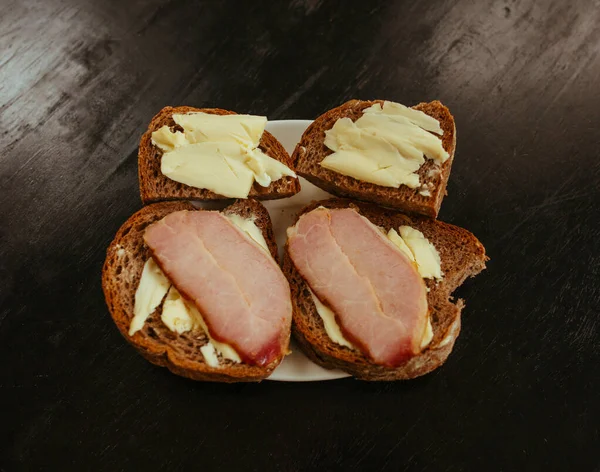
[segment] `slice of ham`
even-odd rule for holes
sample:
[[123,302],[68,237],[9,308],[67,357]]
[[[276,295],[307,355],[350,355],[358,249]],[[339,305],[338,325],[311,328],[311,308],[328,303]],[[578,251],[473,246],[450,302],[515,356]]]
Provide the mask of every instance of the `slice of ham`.
[[178,211],[170,214],[146,229],[144,239],[158,264],[180,293],[187,299],[195,304],[202,315],[212,337],[233,347],[245,363],[257,365],[267,365],[281,354],[289,332],[292,311],[289,285],[276,262],[256,243],[220,213],[212,211]]
[[328,209],[320,207],[302,216],[295,226],[288,230],[288,252],[296,268],[320,300],[332,309],[344,335],[375,363],[388,366],[399,366],[420,351],[420,343],[426,326],[428,310],[425,285],[412,262],[389,241],[375,225],[352,209]]

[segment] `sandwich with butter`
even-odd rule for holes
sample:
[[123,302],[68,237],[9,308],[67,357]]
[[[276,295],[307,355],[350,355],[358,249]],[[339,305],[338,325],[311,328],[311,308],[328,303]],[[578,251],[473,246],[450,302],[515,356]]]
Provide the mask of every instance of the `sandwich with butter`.
[[292,333],[307,356],[322,367],[341,369],[362,380],[388,380],[411,379],[425,374],[440,366],[450,354],[460,330],[463,301],[452,302],[451,294],[468,276],[474,276],[483,270],[487,259],[484,247],[471,233],[461,228],[419,216],[410,216],[364,203],[341,199],[331,199],[311,204],[302,210],[295,224],[289,228],[283,263],[283,268],[292,289],[293,315]]
[[165,202],[148,205],[130,217],[120,229],[108,249],[102,276],[102,283],[106,301],[113,319],[123,336],[150,362],[169,368],[172,372],[192,379],[223,382],[258,381],[268,377],[288,352],[292,309],[289,285],[280,268],[269,215],[266,209],[255,199],[237,201],[220,212],[199,210],[187,202]]
[[301,189],[291,159],[280,142],[265,130],[266,117],[240,114],[216,108],[166,107],[153,118],[140,142],[138,157],[138,173],[141,198],[144,204],[167,200],[216,200],[230,198],[278,199],[292,196]]
[[447,108],[440,102],[421,103],[411,108],[390,101],[376,100],[371,101],[351,100],[317,118],[305,131],[291,158],[298,174],[332,194],[371,202],[405,212],[437,217],[446,188],[454,156],[456,141],[456,131],[453,117]]

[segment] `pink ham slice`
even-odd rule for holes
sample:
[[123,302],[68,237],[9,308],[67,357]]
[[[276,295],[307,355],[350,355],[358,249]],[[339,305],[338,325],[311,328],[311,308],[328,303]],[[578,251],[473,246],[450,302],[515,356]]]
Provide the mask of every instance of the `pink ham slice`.
[[158,264],[181,294],[195,304],[202,315],[212,337],[217,340],[232,345],[246,364],[267,365],[281,354],[289,329],[292,311],[289,285],[276,262],[258,245],[220,213],[211,211],[178,211],[170,214],[146,229],[144,238]]
[[288,233],[288,252],[297,269],[320,300],[333,309],[343,334],[376,363],[388,366],[398,366],[419,352],[421,340],[426,326],[428,309],[425,284],[410,260],[401,252],[368,220],[352,209],[328,209],[320,207],[302,216],[297,223]]

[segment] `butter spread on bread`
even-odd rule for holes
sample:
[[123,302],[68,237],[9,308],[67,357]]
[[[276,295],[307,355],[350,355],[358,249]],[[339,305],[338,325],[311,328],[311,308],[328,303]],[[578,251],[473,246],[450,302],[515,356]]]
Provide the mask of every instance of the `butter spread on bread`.
[[[422,185],[417,171],[424,164],[426,156],[439,166],[449,158],[449,153],[445,150],[439,137],[443,136],[443,131],[438,120],[422,112],[397,103],[386,101],[382,104],[376,103],[364,110],[362,116],[355,121],[347,117],[339,118],[330,130],[325,131],[324,145],[334,152],[326,156],[320,163],[322,167],[359,180],[386,187],[398,188],[402,185],[415,189]],[[422,189],[421,195],[430,196],[428,189]]]
[[161,319],[164,324],[172,331],[181,334],[201,327],[190,311],[187,307],[184,300],[174,286],[171,286],[168,292],[162,308]]
[[220,364],[219,365],[219,360],[217,356],[215,348],[213,344],[209,342],[201,347],[200,350],[206,362],[210,367],[215,368],[219,368]]
[[[415,266],[422,278],[442,278],[440,257],[434,245],[429,242],[419,230],[403,225],[400,229],[402,236],[393,228],[386,234],[388,238]],[[336,320],[334,312],[320,301],[313,291],[309,289],[318,314],[323,321],[325,331],[331,340],[340,345],[353,349],[358,348],[344,336],[341,329]],[[433,337],[431,322],[428,315],[427,321],[420,345],[421,350],[426,348],[430,343]],[[404,237],[409,242],[410,246],[406,243]]]
[[[132,320],[130,335],[141,328],[145,320],[160,304],[166,294],[162,307],[161,320],[170,330],[178,334],[200,329],[205,333],[209,340],[205,349],[201,351],[207,363],[215,368],[219,367],[217,352],[222,358],[241,363],[241,358],[232,346],[226,343],[215,340],[211,335],[206,323],[201,314],[192,303],[185,300],[164,274],[151,257],[146,263],[136,293],[136,300],[140,299],[139,317]],[[223,215],[270,255],[267,244],[262,233],[255,223],[255,217],[244,218],[236,214]]]
[[266,117],[234,114],[228,115],[221,115],[198,112],[183,114],[172,114],[173,120],[182,131],[163,126],[151,134],[151,143],[163,151],[161,162],[161,173],[170,179],[197,188],[206,189],[229,198],[247,198],[254,182],[265,188],[285,176],[297,177],[295,173],[286,165],[262,152],[258,147],[267,121]]
[[434,245],[426,239],[422,232],[409,226],[400,226],[400,235],[393,227],[387,234],[388,238],[398,246],[398,248],[406,254],[416,263],[418,272],[424,278],[440,280],[444,277],[441,268],[441,260],[438,252]]
[[323,322],[325,331],[331,340],[340,345],[353,349],[358,349],[355,345],[345,338],[335,318],[335,313],[330,308],[323,304],[310,288],[309,289],[311,297],[318,313]]
[[129,328],[129,335],[131,336],[141,329],[148,317],[160,304],[167,293],[171,284],[156,263],[150,258],[145,262],[139,284],[135,294],[134,311],[134,315]]
[[255,218],[244,218],[236,214],[228,214],[230,215],[225,215],[231,222],[244,232],[263,249],[268,253],[269,251],[266,241],[263,234],[260,230],[255,223]]

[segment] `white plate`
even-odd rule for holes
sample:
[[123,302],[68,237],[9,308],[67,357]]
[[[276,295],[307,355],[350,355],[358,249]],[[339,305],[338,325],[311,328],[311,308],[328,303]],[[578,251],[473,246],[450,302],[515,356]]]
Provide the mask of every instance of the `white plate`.
[[[286,240],[286,230],[292,223],[299,210],[313,201],[325,199],[333,196],[300,177],[301,191],[297,194],[290,198],[262,202],[268,210],[272,220],[274,233],[281,257]],[[297,346],[292,342],[291,348],[292,354],[286,357],[267,380],[284,381],[319,381],[349,377],[349,374],[339,370],[327,370],[315,364],[307,358]],[[266,130],[273,134],[284,146],[290,156],[303,133],[311,122],[307,120],[280,120],[267,122]]]
[[[290,198],[262,202],[269,212],[272,221],[274,234],[281,258],[286,239],[286,230],[293,222],[298,211],[313,201],[330,198],[332,195],[315,186],[304,179],[300,177],[301,191],[297,194]],[[279,366],[274,370],[268,380],[281,381],[292,381],[296,382],[329,380],[347,377],[351,375],[339,370],[327,370],[311,362],[292,341],[291,346],[292,354],[286,356]],[[267,122],[266,130],[273,134],[284,146],[290,156],[305,130],[312,121],[306,120],[279,120]],[[207,202],[195,204],[199,207],[210,209],[223,209],[224,202]]]

